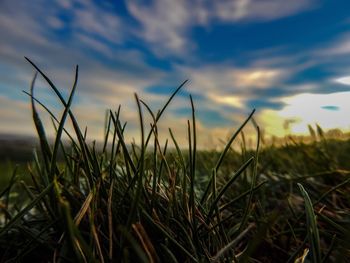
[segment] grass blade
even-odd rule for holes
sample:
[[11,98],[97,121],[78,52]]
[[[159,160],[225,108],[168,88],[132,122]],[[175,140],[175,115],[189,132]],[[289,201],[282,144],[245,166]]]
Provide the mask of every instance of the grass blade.
[[49,177],[52,181],[55,172],[57,171],[58,172],[56,164],[56,160],[59,147],[61,142],[61,138],[66,119],[67,116],[70,109],[71,103],[72,103],[77,84],[78,78],[78,66],[76,66],[75,77],[73,87],[69,97],[68,102],[65,108],[58,126],[57,132],[54,145],[53,152],[52,151],[51,166],[50,164],[51,169],[49,175]]
[[253,172],[251,184],[249,197],[248,200],[243,217],[242,218],[240,228],[240,232],[244,228],[248,220],[250,212],[254,189],[256,183],[257,177],[258,162],[260,143],[260,130],[258,126],[257,127],[257,143],[254,161],[254,170]]
[[247,160],[245,164],[242,165],[239,169],[232,177],[224,186],[220,191],[217,196],[215,200],[212,203],[207,216],[207,221],[209,222],[211,216],[214,210],[222,196],[224,195],[227,190],[244,170],[254,161],[254,157],[251,157],[251,158]]
[[36,72],[32,81],[30,89],[31,103],[33,120],[37,131],[41,147],[43,159],[47,173],[49,173],[50,169],[50,167],[49,162],[52,157],[51,149],[50,149],[46,135],[45,130],[35,106],[34,97],[34,91],[35,83],[37,76],[37,72]]
[[252,117],[255,111],[255,108],[250,114],[248,117],[242,124],[238,129],[231,137],[227,144],[226,145],[219,158],[215,167],[217,173],[220,166],[221,165],[224,158],[231,145],[235,139],[239,134],[244,127]]
[[307,229],[308,239],[310,243],[310,247],[312,258],[312,262],[316,263],[321,262],[321,254],[320,243],[319,232],[318,232],[316,216],[314,212],[313,206],[310,198],[308,194],[304,188],[299,182],[298,186],[303,197],[305,205],[305,210],[307,222]]

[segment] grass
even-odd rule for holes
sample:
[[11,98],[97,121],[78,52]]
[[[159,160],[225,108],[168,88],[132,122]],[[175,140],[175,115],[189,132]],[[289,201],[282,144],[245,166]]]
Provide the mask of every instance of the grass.
[[[192,118],[188,122],[188,148],[180,148],[175,134],[169,129],[170,140],[163,145],[159,143],[157,125],[168,106],[186,82],[182,83],[156,113],[135,94],[135,100],[139,117],[140,145],[130,144],[124,139],[126,124],[121,120],[120,107],[117,112],[110,111],[106,122],[104,148],[98,151],[94,144],[88,144],[86,134],[82,132],[71,108],[78,79],[78,66],[76,70],[75,80],[69,97],[66,101],[53,83],[34,63],[27,59],[47,82],[63,105],[61,117],[54,116],[48,108],[44,107],[52,119],[57,133],[52,145],[48,140],[36,106],[45,106],[34,97],[35,77],[28,94],[31,100],[33,119],[40,143],[40,149],[25,172],[27,176],[25,184],[13,171],[8,184],[0,193],[1,224],[0,233],[0,261],[5,262],[240,262],[343,262],[350,257],[350,244],[349,185],[348,142],[329,141],[324,137],[321,127],[314,134],[315,140],[310,145],[288,140],[283,147],[268,146],[260,149],[261,139],[260,129],[256,126],[257,145],[255,150],[248,150],[243,143],[241,153],[234,151],[232,145],[243,132],[245,125],[252,120],[254,110],[229,139],[221,152],[198,151],[197,146],[195,103],[191,97]],[[67,119],[72,122],[75,134],[67,134],[70,139],[69,147],[61,141]],[[150,131],[145,129],[144,114],[149,114],[153,120]],[[63,157],[58,159],[59,152]]]

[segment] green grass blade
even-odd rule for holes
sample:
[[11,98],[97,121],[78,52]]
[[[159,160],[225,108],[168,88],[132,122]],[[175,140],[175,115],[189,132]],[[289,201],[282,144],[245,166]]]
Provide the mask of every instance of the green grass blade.
[[248,117],[242,124],[238,129],[231,137],[227,144],[226,145],[219,158],[217,162],[215,167],[216,171],[217,172],[220,166],[221,165],[224,158],[229,149],[230,149],[231,145],[237,136],[248,122],[252,117],[255,111],[255,108],[250,114]]
[[[47,107],[38,99],[32,96],[31,94],[24,90],[22,90],[22,92],[29,96],[32,99],[44,109],[51,117],[56,123],[59,123],[59,120],[57,118],[48,107]],[[65,129],[63,129],[65,133],[69,138],[71,142],[71,143],[76,144],[75,140],[73,138],[69,132],[64,128]]]
[[318,198],[317,201],[316,201],[312,204],[315,205],[319,203],[321,201],[329,194],[335,191],[345,185],[349,183],[350,183],[350,178],[349,178],[345,180],[341,183],[333,187],[321,195],[322,196]]
[[254,161],[254,168],[252,176],[250,191],[249,197],[248,200],[243,217],[242,218],[240,227],[240,231],[242,231],[246,224],[247,224],[250,212],[254,189],[256,183],[258,170],[258,162],[260,143],[260,130],[258,126],[257,127],[257,143]]
[[[192,117],[192,125],[193,133],[192,131],[193,142],[192,153],[189,154],[193,154],[192,155],[190,159],[191,161],[190,166],[191,164],[190,175],[190,203],[192,210],[193,219],[195,219],[195,202],[196,198],[195,193],[195,183],[196,163],[197,142],[196,135],[196,127],[195,110],[193,100],[191,94],[190,96],[191,107]],[[191,137],[190,126],[189,127],[189,137]]]
[[329,247],[323,259],[322,258],[322,263],[326,263],[330,261],[329,260],[330,255],[334,248],[336,237],[336,235],[333,235],[330,246]]
[[[188,81],[189,80],[185,80],[182,84],[180,84],[172,94],[162,108],[162,109],[159,110],[157,115],[156,116],[156,123],[157,123],[165,111],[168,106],[175,96],[182,88]],[[149,141],[152,134],[152,131],[150,131],[145,142],[146,147],[147,146]]]
[[124,155],[134,174],[135,174],[137,170],[128,151],[123,135],[123,130],[120,126],[119,120],[114,117],[112,111],[111,113],[112,121],[113,121],[115,128],[117,132],[118,138],[120,142],[123,149]]
[[221,262],[220,259],[226,254],[230,252],[231,252],[232,247],[234,246],[248,234],[255,226],[254,224],[251,224],[243,231],[233,240],[224,247],[218,251],[216,255],[213,258],[211,262],[213,263],[220,262]]
[[195,245],[194,244],[189,231],[185,229],[184,224],[182,223],[178,220],[174,218],[173,217],[170,221],[170,222],[174,222],[174,224],[178,227],[180,232],[181,232],[180,236],[184,237],[189,246],[192,250],[193,255],[195,256],[198,261],[198,259],[197,250]]
[[[251,193],[251,189],[249,189],[228,202],[220,206],[219,211],[222,211],[229,208],[231,206],[238,201]],[[267,183],[267,181],[263,181],[253,188],[253,192],[257,191],[257,190],[265,184]]]
[[42,152],[42,154],[45,166],[47,173],[49,173],[50,169],[50,167],[49,162],[52,156],[52,153],[50,148],[48,142],[43,124],[42,123],[39,115],[36,109],[34,99],[34,91],[35,83],[37,76],[37,72],[36,72],[32,81],[30,89],[31,101],[32,113],[33,119],[38,135]]
[[171,242],[176,246],[194,262],[198,262],[196,258],[194,258],[190,251],[189,251],[185,248],[172,236],[159,224],[156,222],[154,220],[147,212],[143,211],[143,213],[150,224],[154,225],[156,229],[157,229],[166,236],[169,240]]
[[11,189],[16,182],[17,178],[17,174],[18,166],[16,165],[13,171],[8,184],[1,192],[0,194],[0,198],[1,198],[6,194],[8,195],[11,190]]
[[113,197],[114,185],[115,181],[116,180],[112,179],[109,190],[108,195],[107,203],[108,213],[108,235],[109,243],[108,250],[109,260],[112,261],[113,259],[113,232],[114,234],[113,227],[113,222],[112,205]]
[[308,239],[310,243],[310,248],[312,256],[312,262],[317,263],[321,262],[321,252],[320,243],[319,232],[318,232],[316,216],[314,212],[313,206],[310,198],[308,194],[304,188],[299,182],[298,186],[303,197],[305,205],[305,210],[307,222],[307,229]]
[[180,90],[188,81],[189,80],[185,80],[182,84],[181,83],[179,87],[178,85],[178,87],[169,98],[163,107],[158,113],[156,117],[156,121],[158,121],[170,103],[175,96]]
[[[106,148],[108,143],[108,141],[111,125],[111,117],[109,111],[106,111],[105,124],[105,133],[104,142],[102,150],[102,155],[106,152]],[[119,105],[118,111],[120,111],[120,107]]]
[[25,215],[34,207],[39,204],[40,201],[51,191],[53,186],[53,182],[51,182],[37,197],[33,200],[23,209],[15,216],[1,229],[0,230],[0,236],[7,232],[9,230],[18,223],[19,220]]
[[[78,124],[71,110],[68,110],[70,118],[71,118],[74,130],[78,139],[81,149],[83,157],[85,169],[91,185],[93,180],[92,176],[89,165],[87,153],[87,146],[85,142],[85,140],[82,134]],[[65,108],[67,107],[67,104],[61,94],[51,80],[32,62],[29,58],[25,57],[25,58],[41,75],[48,83],[59,99]],[[50,154],[49,159],[51,160],[52,156]],[[51,171],[49,167],[48,172]]]
[[174,144],[176,148],[177,153],[180,159],[180,161],[183,172],[182,188],[183,194],[183,207],[185,207],[187,202],[187,179],[186,168],[186,164],[181,150],[179,146],[171,129],[169,127],[169,132]]
[[147,256],[139,244],[126,228],[120,225],[118,228],[119,231],[124,238],[128,241],[132,248],[135,253],[140,261],[141,262],[145,263],[149,263],[148,257]]
[[145,143],[144,128],[144,124],[142,111],[140,101],[136,93],[135,92],[135,97],[137,104],[139,115],[140,126],[141,132],[141,154],[138,167],[138,173],[135,173],[135,175],[137,182],[136,194],[132,202],[132,203],[126,226],[127,226],[127,229],[130,229],[131,225],[136,217],[137,209],[141,196],[143,188],[144,167],[145,157]]
[[62,211],[64,215],[66,227],[68,233],[70,238],[71,245],[72,245],[78,261],[81,262],[97,262],[97,261],[92,253],[92,250],[85,241],[81,235],[81,233],[74,223],[74,222],[71,216],[70,211],[71,210],[68,202],[61,200],[60,203]]
[[56,162],[58,150],[61,142],[61,138],[66,119],[73,99],[77,84],[78,78],[78,66],[76,66],[75,77],[73,87],[69,97],[68,102],[65,108],[58,126],[56,137],[52,154],[51,163],[50,167],[51,167],[49,178],[53,178],[57,170]]
[[207,220],[209,220],[214,210],[222,196],[224,195],[227,190],[245,169],[254,161],[254,157],[252,157],[246,161],[232,177],[224,186],[220,191],[217,196],[215,200],[212,203],[209,212],[207,216]]
[[178,263],[178,262],[175,256],[170,249],[168,249],[165,245],[161,244],[160,245],[160,246],[164,254],[163,258],[167,261],[165,262],[174,263]]

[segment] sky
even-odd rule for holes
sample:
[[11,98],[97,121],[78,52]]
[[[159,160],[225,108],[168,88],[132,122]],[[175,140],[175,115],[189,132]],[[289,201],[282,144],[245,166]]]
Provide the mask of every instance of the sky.
[[[173,90],[185,80],[190,80],[170,105],[159,125],[162,138],[169,138],[168,128],[173,129],[180,141],[187,141],[187,119],[191,118],[191,107],[189,93],[193,96],[196,114],[198,136],[201,143],[216,144],[223,140],[242,123],[252,110],[256,108],[255,119],[267,136],[284,136],[288,134],[307,134],[307,125],[319,124],[324,129],[340,128],[346,132],[350,129],[350,0],[295,0],[291,1],[271,0],[219,0],[213,1],[195,0],[110,1],[67,0],[0,0],[0,133],[24,135],[35,135],[35,129],[31,119],[30,98],[21,91],[28,91],[35,70],[23,57],[28,57],[47,74],[66,98],[73,84],[75,65],[79,64],[79,77],[77,90],[72,108],[82,129],[88,126],[88,137],[102,141],[106,109],[116,110],[121,104],[121,120],[127,122],[127,135],[130,140],[139,138],[138,114],[134,97],[135,92],[156,112],[167,100]],[[35,89],[35,97],[45,104],[59,117],[64,109],[45,81],[39,77]],[[42,108],[40,112],[49,135],[54,133],[48,114]],[[149,128],[150,119],[144,108],[145,126]],[[252,124],[246,132],[253,134]]]

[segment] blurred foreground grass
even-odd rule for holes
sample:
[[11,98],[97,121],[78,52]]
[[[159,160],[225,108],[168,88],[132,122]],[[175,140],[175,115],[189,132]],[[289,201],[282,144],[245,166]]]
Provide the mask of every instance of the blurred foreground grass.
[[[333,141],[325,139],[320,128],[314,133],[315,140],[310,145],[288,140],[283,147],[272,146],[260,149],[260,130],[256,125],[257,141],[256,150],[248,150],[243,143],[240,152],[233,151],[232,145],[242,133],[244,127],[252,118],[254,111],[229,139],[221,152],[197,151],[195,107],[191,96],[192,119],[188,121],[188,147],[182,150],[177,143],[176,134],[169,130],[169,140],[162,146],[158,140],[157,125],[169,103],[185,83],[179,86],[161,109],[155,114],[135,93],[135,99],[139,115],[141,144],[128,144],[124,139],[125,124],[120,117],[120,110],[109,113],[105,129],[105,143],[102,150],[96,150],[94,144],[88,144],[70,108],[78,79],[78,68],[72,92],[66,101],[55,86],[38,67],[29,61],[47,81],[63,105],[62,116],[56,117],[46,108],[52,118],[57,132],[53,144],[49,143],[36,108],[41,103],[34,98],[34,80],[30,93],[34,121],[40,142],[40,149],[26,170],[11,173],[12,168],[6,168],[6,174],[14,174],[0,193],[0,260],[4,262],[338,262],[345,262],[350,257],[349,170],[349,141]],[[74,134],[67,134],[71,140],[68,148],[61,140],[67,118],[73,123]],[[149,114],[153,120],[150,131],[145,129],[144,114]],[[58,161],[59,150],[63,155],[62,161]],[[18,173],[26,175],[19,178]]]

